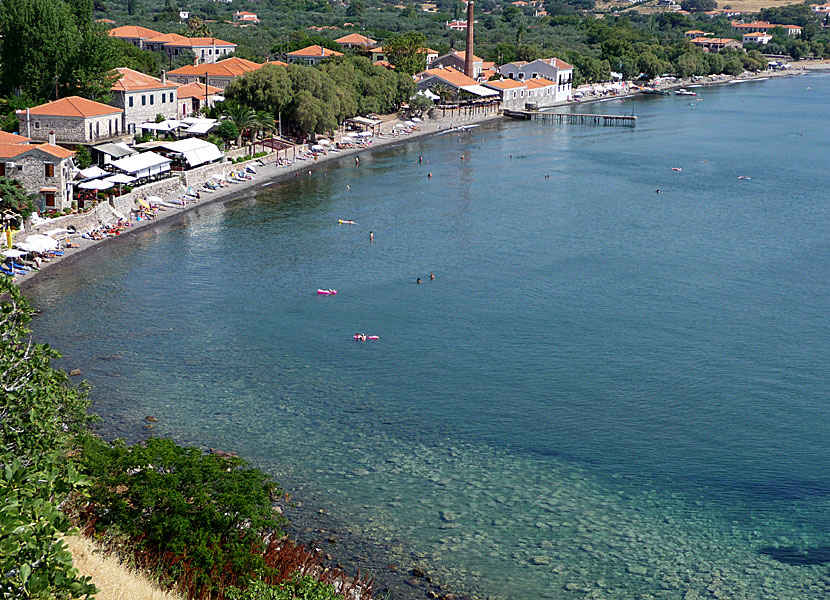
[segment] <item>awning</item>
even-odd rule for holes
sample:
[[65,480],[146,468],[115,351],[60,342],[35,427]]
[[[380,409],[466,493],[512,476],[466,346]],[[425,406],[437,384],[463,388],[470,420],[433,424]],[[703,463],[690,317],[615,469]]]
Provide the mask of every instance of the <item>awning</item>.
[[118,173],[104,179],[101,181],[110,182],[116,184],[128,184],[134,182],[135,178],[128,175],[122,173]]
[[115,184],[109,181],[106,181],[102,179],[92,180],[83,182],[78,184],[78,188],[84,189],[105,190],[112,188]]
[[223,154],[216,145],[201,139],[193,138],[188,138],[172,142],[157,142],[153,143],[153,147],[159,150],[174,154],[179,155],[185,160],[190,167],[194,167],[223,158]]
[[350,122],[366,126],[373,126],[381,124],[382,122],[381,120],[368,118],[364,117],[354,117],[347,120]]
[[116,158],[120,158],[137,153],[135,149],[131,148],[126,144],[122,142],[118,142],[116,143],[106,143],[93,146],[93,149],[102,153]]
[[22,256],[26,254],[26,252],[18,250],[12,249],[7,249],[2,252],[3,256],[10,258],[17,258]]
[[138,178],[150,176],[165,172],[170,170],[171,159],[162,156],[153,152],[146,152],[120,159],[111,163],[112,166],[133,176]]
[[498,96],[499,94],[497,91],[489,89],[483,86],[479,85],[469,85],[467,86],[461,86],[460,90],[461,89],[474,95],[482,97],[487,97]]
[[207,133],[216,126],[216,120],[209,119],[211,120],[203,120],[192,125],[183,131],[186,133],[197,135],[205,134]]
[[97,166],[92,166],[88,168],[80,170],[80,174],[83,179],[90,179],[102,177],[110,174],[106,171]]
[[177,120],[166,120],[159,123],[149,122],[141,123],[139,127],[146,130],[165,131],[169,132],[175,129],[182,127],[182,123]]

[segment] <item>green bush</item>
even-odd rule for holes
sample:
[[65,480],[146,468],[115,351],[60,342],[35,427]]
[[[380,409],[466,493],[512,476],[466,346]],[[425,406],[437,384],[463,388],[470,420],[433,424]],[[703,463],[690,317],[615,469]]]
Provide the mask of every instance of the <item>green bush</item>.
[[272,509],[272,499],[281,491],[261,471],[251,468],[241,459],[206,455],[196,448],[183,448],[168,440],[150,439],[145,444],[129,447],[120,442],[112,445],[90,435],[83,441],[80,459],[93,481],[89,489],[90,504],[86,515],[101,534],[112,528],[130,537],[137,561],[156,567],[163,579],[177,582],[195,596],[215,595],[231,585],[244,586],[252,577],[270,575],[265,567],[263,533],[271,531],[281,536],[280,527],[286,520]]
[[1,278],[0,284],[0,377],[0,518],[0,597],[27,598],[75,598],[94,593],[95,588],[72,568],[72,558],[60,538],[73,532],[70,522],[58,509],[74,494],[78,494],[84,484],[69,459],[75,435],[84,430],[91,418],[87,415],[88,399],[84,391],[71,386],[67,374],[51,367],[51,360],[59,355],[46,345],[31,343],[28,325],[33,313],[17,287],[7,278]]
[[270,586],[258,580],[251,583],[247,589],[231,588],[226,595],[227,600],[342,600],[342,596],[337,593],[332,585],[318,581],[312,577],[295,575],[292,579],[278,585]]

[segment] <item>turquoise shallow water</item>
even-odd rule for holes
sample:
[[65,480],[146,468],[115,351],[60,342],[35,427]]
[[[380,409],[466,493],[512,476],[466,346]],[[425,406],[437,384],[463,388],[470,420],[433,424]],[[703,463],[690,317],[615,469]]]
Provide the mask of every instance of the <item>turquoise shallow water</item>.
[[[148,413],[160,419],[155,433],[202,445],[237,450],[389,552],[389,562],[424,564],[436,580],[471,594],[501,598],[825,598],[830,592],[830,467],[829,463],[830,231],[825,165],[830,126],[824,117],[830,77],[812,76],[704,89],[700,99],[652,98],[579,107],[587,111],[639,115],[636,129],[509,123],[417,142],[362,158],[359,169],[348,161],[226,204],[200,208],[177,223],[138,233],[134,242],[106,246],[29,288],[43,315],[34,323],[38,336],[64,351],[66,367],[80,367],[92,384],[95,406],[110,432],[133,437]],[[380,341],[362,344],[350,339],[356,330],[381,335]],[[336,287],[337,297],[317,297],[317,287]],[[338,218],[354,219],[359,225],[337,225]]]

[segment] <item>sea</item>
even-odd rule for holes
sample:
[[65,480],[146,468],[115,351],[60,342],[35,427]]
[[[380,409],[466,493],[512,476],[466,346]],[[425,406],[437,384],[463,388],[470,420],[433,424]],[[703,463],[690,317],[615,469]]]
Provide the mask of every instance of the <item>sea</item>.
[[[827,175],[829,75],[815,75],[697,88],[698,97],[642,97],[574,107],[568,110],[638,116],[636,128],[505,121],[410,143],[313,167],[313,173],[269,185],[227,203],[215,203],[86,253],[81,259],[47,272],[26,291],[42,314],[32,323],[36,336],[64,353],[59,365],[84,372],[103,435],[136,441],[150,435],[238,453],[276,477],[303,513],[297,534],[349,568],[377,575],[376,598],[423,598],[428,589],[467,598],[816,600],[830,597],[830,200]],[[380,336],[377,340],[355,342],[354,333]],[[317,288],[336,288],[337,296],[317,295]],[[159,420],[148,430],[146,415]]]

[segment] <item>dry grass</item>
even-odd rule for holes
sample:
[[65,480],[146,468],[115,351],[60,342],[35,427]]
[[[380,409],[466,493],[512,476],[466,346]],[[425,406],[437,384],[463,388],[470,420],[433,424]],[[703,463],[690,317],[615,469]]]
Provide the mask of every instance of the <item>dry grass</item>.
[[100,591],[96,596],[97,600],[182,600],[181,596],[159,590],[148,579],[123,565],[113,556],[107,553],[87,538],[80,536],[70,536],[65,539],[73,556],[73,563],[82,575],[90,576]]
[[[794,4],[800,4],[804,0],[718,0],[718,8],[723,9],[727,7],[734,10],[746,13],[758,13],[762,8],[781,7]],[[596,3],[599,10],[608,10],[612,8],[626,9],[631,4],[626,0],[601,0]],[[657,7],[655,1],[636,7],[632,10],[644,14],[654,14],[664,12],[673,12],[666,7]]]

